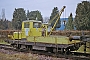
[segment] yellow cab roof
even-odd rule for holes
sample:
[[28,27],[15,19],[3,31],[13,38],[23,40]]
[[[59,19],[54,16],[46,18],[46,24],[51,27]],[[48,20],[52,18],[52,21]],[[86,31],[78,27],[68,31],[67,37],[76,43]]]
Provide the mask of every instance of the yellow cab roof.
[[33,20],[27,20],[22,22],[36,22],[43,23],[41,21]]

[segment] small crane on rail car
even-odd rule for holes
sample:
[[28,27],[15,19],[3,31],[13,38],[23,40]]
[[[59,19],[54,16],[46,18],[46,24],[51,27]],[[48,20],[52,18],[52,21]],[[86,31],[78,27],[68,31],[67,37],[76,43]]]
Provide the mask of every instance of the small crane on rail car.
[[[51,29],[49,34],[46,33],[48,33],[47,29],[48,31],[48,24],[44,24],[40,21],[32,20],[27,20],[22,22],[22,31],[20,32],[14,32],[12,37],[12,35],[8,35],[9,38],[10,36],[10,38],[18,40],[19,39],[26,39],[26,36],[42,36],[42,32],[43,34],[42,29],[44,26],[45,30],[44,36],[50,36],[51,33],[55,27],[62,13],[63,11],[64,13],[64,8],[65,10],[66,6],[62,6],[64,7],[60,10],[59,15],[59,16],[56,21],[54,25]],[[55,17],[49,22],[52,22],[58,15],[59,14],[55,15]],[[43,26],[43,27],[42,28],[42,26]]]
[[[88,40],[90,41],[90,35],[89,38],[86,38],[89,36],[87,36],[81,40],[81,36],[71,36],[71,39],[70,37],[62,36],[51,36],[50,37],[51,33],[55,27],[62,13],[66,7],[67,6],[62,6],[64,7],[60,10],[59,14],[59,17],[57,19],[54,25],[51,29],[49,34],[46,33],[48,33],[47,29],[48,31],[48,25],[50,24],[44,24],[40,21],[32,20],[23,21],[22,24],[22,28],[21,32],[14,32],[13,35],[9,35],[8,37],[12,39],[8,40],[10,39],[6,40],[8,43],[12,43],[10,44],[17,47],[20,49],[22,49],[23,45],[26,49],[29,49],[42,50],[47,51],[54,52],[65,53],[65,54],[70,52],[72,51],[78,53],[78,52],[80,53],[84,53],[82,52],[89,53],[90,55],[90,42],[88,42],[83,43],[83,40],[87,41]],[[45,30],[45,36],[42,36],[42,26],[46,26],[45,27],[46,32]],[[50,21],[53,21],[58,15],[57,15]]]

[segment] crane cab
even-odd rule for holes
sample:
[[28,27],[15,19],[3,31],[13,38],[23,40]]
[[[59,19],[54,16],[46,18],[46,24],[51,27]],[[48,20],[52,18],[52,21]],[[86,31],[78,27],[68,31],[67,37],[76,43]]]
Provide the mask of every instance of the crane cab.
[[9,38],[13,40],[17,40],[26,39],[27,36],[42,36],[42,30],[41,25],[42,27],[42,22],[41,21],[31,20],[25,20],[27,21],[23,21],[22,24],[22,28],[21,32],[17,31],[19,32],[14,32],[13,35],[8,35]]

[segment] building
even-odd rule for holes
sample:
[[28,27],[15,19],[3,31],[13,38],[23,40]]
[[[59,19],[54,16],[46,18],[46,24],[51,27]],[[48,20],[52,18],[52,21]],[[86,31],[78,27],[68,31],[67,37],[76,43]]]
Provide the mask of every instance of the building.
[[56,28],[56,30],[64,30],[65,29],[65,25],[68,20],[68,18],[60,18],[61,22],[61,27],[60,28]]

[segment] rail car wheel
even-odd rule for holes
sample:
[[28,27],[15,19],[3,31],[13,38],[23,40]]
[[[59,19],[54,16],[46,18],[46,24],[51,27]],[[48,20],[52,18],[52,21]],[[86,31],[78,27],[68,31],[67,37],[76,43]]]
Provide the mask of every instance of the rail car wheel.
[[53,48],[53,52],[56,53],[57,51],[57,49],[55,48]]
[[15,44],[14,47],[15,48],[19,51],[21,47],[21,45],[19,44]]
[[12,48],[20,49],[20,46],[22,45],[16,44],[10,44],[14,47]]
[[66,49],[65,50],[65,54],[68,55],[70,54],[70,49],[68,48]]
[[26,46],[25,45],[21,45],[20,49],[26,49]]
[[26,49],[31,50],[32,50],[32,46],[31,45],[27,45],[26,48]]
[[53,52],[53,48],[52,47],[48,47],[47,46],[46,51],[51,52]]
[[62,48],[61,47],[61,52],[59,53],[64,54],[64,50],[66,49]]
[[20,45],[19,48],[20,51],[27,51],[28,50],[28,46],[24,45]]

